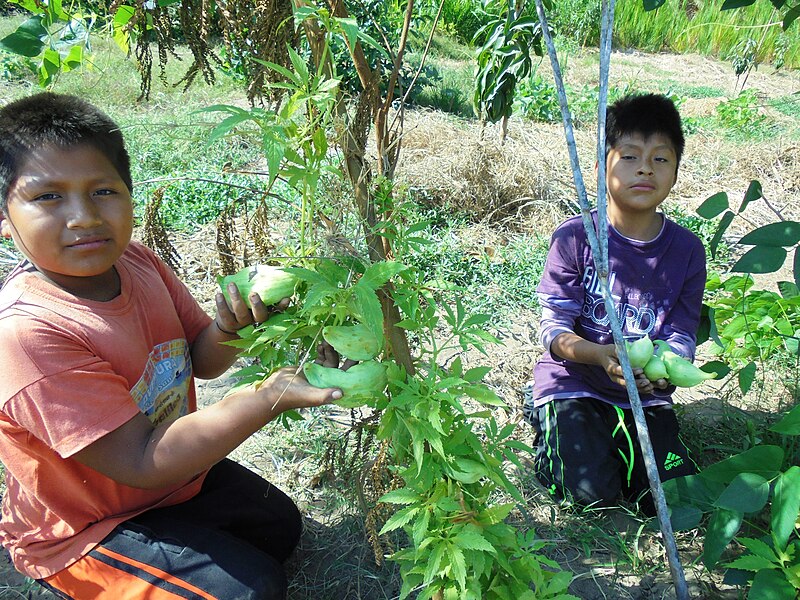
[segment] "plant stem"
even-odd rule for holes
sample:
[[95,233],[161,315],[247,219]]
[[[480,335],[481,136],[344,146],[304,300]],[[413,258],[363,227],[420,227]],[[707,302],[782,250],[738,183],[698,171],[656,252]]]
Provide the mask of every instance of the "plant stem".
[[594,226],[580,168],[564,84],[555,48],[548,26],[542,0],[535,0],[537,11],[552,67],[567,140],[575,185],[579,198],[583,223],[591,248],[593,259],[598,268],[604,301],[624,377],[638,436],[664,542],[673,582],[678,600],[689,600],[688,591],[676,544],[643,410],[625,345],[622,330],[608,285],[608,233],[606,204],[605,167],[605,118],[614,6],[614,0],[603,0],[602,8],[598,139],[597,148],[598,174],[598,231]]

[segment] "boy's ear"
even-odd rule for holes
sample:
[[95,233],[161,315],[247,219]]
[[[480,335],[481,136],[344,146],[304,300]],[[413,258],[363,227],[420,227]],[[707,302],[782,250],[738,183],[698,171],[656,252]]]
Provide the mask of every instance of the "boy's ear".
[[0,235],[5,238],[11,238],[11,230],[10,223],[4,214],[0,211]]

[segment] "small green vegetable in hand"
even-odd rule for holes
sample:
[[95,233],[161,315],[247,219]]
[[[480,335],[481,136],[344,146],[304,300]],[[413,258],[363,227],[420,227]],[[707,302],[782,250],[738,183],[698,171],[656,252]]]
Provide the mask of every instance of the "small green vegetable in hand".
[[654,382],[660,379],[667,379],[668,375],[666,367],[660,357],[654,354],[643,368],[645,375],[649,381]]
[[309,362],[303,365],[305,377],[312,386],[320,388],[340,388],[345,396],[335,403],[341,406],[348,407],[355,407],[361,405],[367,400],[382,395],[388,382],[388,378],[385,365],[377,361],[371,360],[352,365],[346,372],[338,368],[328,367]]
[[674,385],[678,387],[693,387],[706,380],[717,378],[717,373],[706,373],[687,360],[668,350],[661,353],[662,359],[668,374],[668,380]]
[[643,368],[653,355],[654,349],[653,343],[647,335],[632,342],[626,342],[626,347],[631,366],[634,368]]
[[218,275],[217,280],[227,301],[231,301],[227,288],[229,283],[235,284],[248,307],[252,308],[249,297],[252,292],[257,293],[265,305],[272,305],[287,297],[291,297],[294,293],[295,287],[299,280],[296,276],[279,267],[263,265],[254,265],[245,268],[232,275],[222,277]]

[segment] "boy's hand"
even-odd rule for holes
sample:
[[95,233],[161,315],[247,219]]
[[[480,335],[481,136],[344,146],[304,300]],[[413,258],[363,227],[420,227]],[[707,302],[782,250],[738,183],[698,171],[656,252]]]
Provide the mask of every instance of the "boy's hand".
[[[622,367],[616,353],[616,348],[614,344],[609,344],[604,346],[601,352],[601,363],[612,382],[624,387],[626,384]],[[651,394],[655,388],[662,389],[667,388],[668,382],[662,379],[656,382],[652,382],[646,377],[642,368],[632,368],[635,379],[637,389],[640,395]]]
[[230,298],[230,306],[221,292],[217,292],[215,299],[217,310],[217,314],[215,319],[216,325],[223,332],[231,335],[248,325],[261,323],[269,319],[272,314],[283,311],[289,306],[290,298],[285,298],[275,305],[266,306],[256,292],[249,295],[250,309],[234,283],[230,283],[227,288]]

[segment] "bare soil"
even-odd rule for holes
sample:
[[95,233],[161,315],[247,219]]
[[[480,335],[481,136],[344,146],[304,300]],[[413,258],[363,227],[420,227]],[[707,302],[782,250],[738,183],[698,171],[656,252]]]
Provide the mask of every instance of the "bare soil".
[[[434,201],[449,202],[474,213],[474,225],[462,233],[479,254],[506,242],[521,230],[548,233],[577,205],[562,126],[512,120],[507,140],[500,142],[497,129],[430,111],[410,111],[397,178],[426,192]],[[289,564],[291,600],[373,600],[397,598],[400,577],[390,562],[377,566],[362,504],[340,501],[344,496],[363,498],[363,464],[349,473],[318,462],[318,444],[352,443],[351,422],[365,416],[334,409],[315,414],[289,434],[274,425],[251,437],[232,456],[284,489],[299,503],[307,522],[300,548]],[[548,554],[576,575],[570,591],[581,599],[667,599],[675,596],[656,524],[624,508],[583,514],[560,509],[549,501],[527,472],[518,474],[528,501],[528,514],[519,514],[520,523],[552,542]],[[800,143],[778,133],[768,141],[744,146],[720,137],[689,135],[680,177],[669,203],[691,212],[707,197],[723,189],[737,206],[752,178],[761,180],[766,198],[788,218],[797,214],[800,185]],[[489,355],[465,355],[466,364],[492,366],[487,380],[511,407],[497,419],[521,423],[516,436],[532,445],[531,429],[521,422],[519,387],[530,378],[532,366],[541,352],[533,307],[520,310],[512,325],[496,333],[503,344],[489,349]],[[698,56],[616,52],[612,58],[611,85],[663,90],[665,80],[684,87],[701,85],[733,92],[737,80],[728,64]],[[735,435],[730,414],[743,409],[772,410],[765,398],[742,398],[719,386],[709,385],[676,395],[684,430],[703,436]],[[190,236],[172,240],[181,256],[182,277],[210,313],[218,262],[214,250],[214,232],[208,227]],[[719,574],[707,572],[697,561],[702,547],[696,531],[677,535],[679,548],[693,598],[741,598],[741,591],[722,584]],[[800,77],[794,72],[774,72],[765,65],[750,75],[748,82],[765,99],[800,93]],[[594,130],[575,131],[588,189],[593,191]],[[0,563],[0,582],[12,586],[0,598],[43,598],[52,596],[20,587],[22,580]],[[572,82],[596,83],[596,60],[589,56],[572,60],[568,75]],[[201,404],[213,403],[229,390],[233,382],[229,376],[199,384]],[[685,116],[713,115],[720,98],[687,99],[682,108]],[[742,229],[766,222],[772,213],[762,204]],[[763,111],[780,122],[786,118],[764,104]]]

